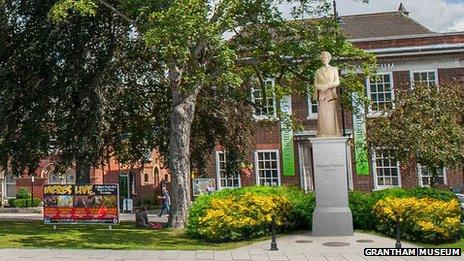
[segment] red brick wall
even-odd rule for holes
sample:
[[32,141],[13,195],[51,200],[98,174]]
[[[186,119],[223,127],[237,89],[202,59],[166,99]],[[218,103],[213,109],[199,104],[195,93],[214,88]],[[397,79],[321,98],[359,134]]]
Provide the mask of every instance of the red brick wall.
[[[46,184],[47,180],[46,178],[35,177],[34,180],[34,184],[33,188],[34,198],[38,198],[43,199],[43,186]],[[23,188],[27,189],[30,193],[32,193],[31,184],[32,184],[31,179],[30,177],[21,177],[23,178],[18,178],[16,183],[17,187],[17,189]]]
[[440,82],[440,84],[459,84],[463,85],[464,83],[464,68],[449,68],[447,69],[438,69],[438,78]]

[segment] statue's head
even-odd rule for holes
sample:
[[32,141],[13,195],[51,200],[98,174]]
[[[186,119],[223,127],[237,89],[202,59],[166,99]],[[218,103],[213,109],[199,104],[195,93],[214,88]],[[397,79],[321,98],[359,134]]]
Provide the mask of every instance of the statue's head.
[[320,54],[320,58],[324,66],[328,66],[329,63],[331,59],[331,55],[330,53],[326,51],[322,51]]

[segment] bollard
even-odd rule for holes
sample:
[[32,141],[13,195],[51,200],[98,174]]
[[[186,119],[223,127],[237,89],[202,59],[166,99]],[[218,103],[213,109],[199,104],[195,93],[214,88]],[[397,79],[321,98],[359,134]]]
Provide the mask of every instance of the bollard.
[[271,235],[272,239],[271,244],[271,251],[275,251],[279,249],[277,248],[276,235],[276,218],[274,214],[273,214],[271,218],[272,218],[271,223]]
[[401,241],[400,243],[401,234],[400,225],[400,221],[397,221],[396,224],[396,239],[395,248],[401,248]]

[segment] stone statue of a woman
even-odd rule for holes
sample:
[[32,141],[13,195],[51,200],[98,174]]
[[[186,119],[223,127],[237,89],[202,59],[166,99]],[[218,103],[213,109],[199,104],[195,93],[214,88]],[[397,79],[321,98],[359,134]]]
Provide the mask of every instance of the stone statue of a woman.
[[317,137],[338,137],[342,135],[339,127],[338,112],[338,101],[337,88],[340,84],[338,69],[329,65],[331,58],[330,52],[325,51],[320,53],[320,58],[323,64],[323,66],[316,71],[314,84],[315,88],[313,97],[318,101],[318,109],[317,132]]

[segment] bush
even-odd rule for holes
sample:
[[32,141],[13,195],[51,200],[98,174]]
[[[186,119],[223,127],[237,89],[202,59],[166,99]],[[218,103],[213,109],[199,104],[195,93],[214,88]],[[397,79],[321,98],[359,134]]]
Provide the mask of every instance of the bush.
[[16,195],[16,199],[30,199],[31,197],[31,193],[25,188],[20,188],[19,190],[18,188]]
[[285,187],[271,187],[256,186],[237,189],[227,189],[216,192],[210,195],[204,195],[196,199],[189,212],[187,231],[191,236],[199,236],[215,241],[234,240],[238,240],[260,236],[268,233],[272,214],[276,214],[276,223],[280,229],[287,228],[285,229],[307,228],[311,226],[312,217],[312,213],[314,209],[315,201],[313,194],[305,195],[299,188]]
[[28,199],[9,199],[9,206],[12,207],[21,208],[32,207],[36,207],[40,206],[41,202],[41,200],[37,198],[34,198],[32,203],[31,205],[31,200],[30,198]]
[[401,198],[407,197],[426,198],[431,198],[443,200],[448,201],[455,199],[455,195],[451,191],[425,187],[415,187],[417,188],[408,189],[396,188],[384,189],[379,191],[373,192],[371,196],[374,203],[380,200],[388,197]]
[[452,199],[448,202],[443,200],[426,197],[421,198],[413,197],[408,197],[398,198],[388,197],[378,201],[374,206],[374,212],[378,220],[377,229],[381,232],[391,236],[395,236],[395,226],[396,222],[400,222],[401,226],[402,235],[407,239],[415,241],[422,241],[432,243],[447,241],[452,241],[458,239],[460,234],[460,224],[461,212],[459,204],[456,199]]
[[372,210],[374,203],[373,199],[372,199],[370,194],[361,192],[353,191],[349,191],[349,206],[352,212],[353,224],[355,229],[360,229],[369,230],[374,229],[375,225],[375,216]]

